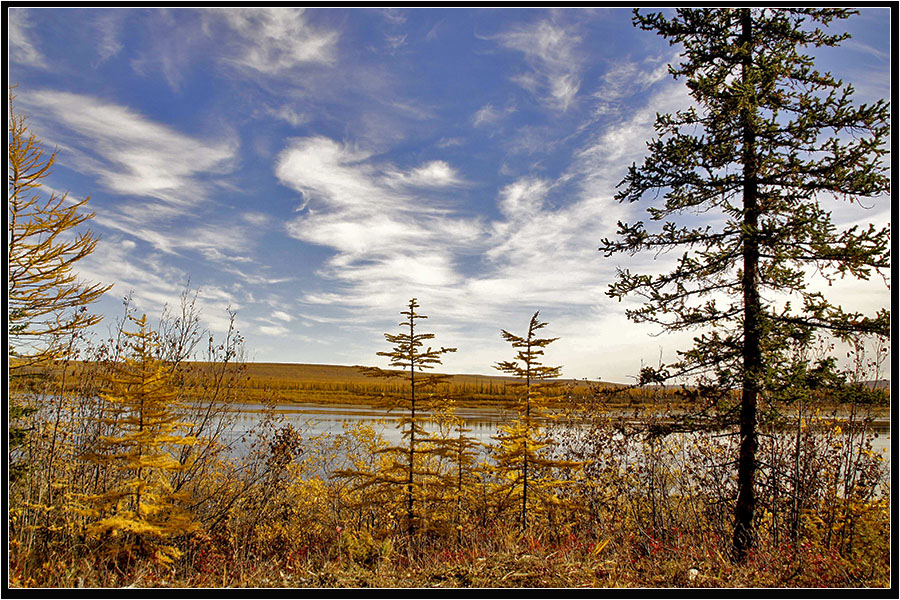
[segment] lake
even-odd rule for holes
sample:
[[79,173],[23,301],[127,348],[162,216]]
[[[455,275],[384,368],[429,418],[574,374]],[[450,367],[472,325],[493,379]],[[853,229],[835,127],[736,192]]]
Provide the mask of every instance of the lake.
[[[391,443],[399,443],[401,436],[398,426],[398,421],[404,414],[400,411],[386,412],[383,408],[353,404],[291,404],[279,404],[270,409],[308,437],[329,433],[335,435],[343,433],[345,425],[351,425],[361,422],[376,422],[383,419],[383,424],[376,425],[376,431]],[[485,444],[491,443],[491,437],[497,433],[497,427],[511,416],[509,412],[491,408],[457,408],[456,415],[465,420],[467,428],[471,429],[468,435]],[[252,403],[244,403],[236,406],[235,436],[240,436],[256,427],[266,406],[262,404]]]
[[[400,444],[401,434],[397,424],[403,413],[399,411],[386,412],[383,408],[353,404],[290,404],[279,404],[270,409],[308,437],[329,433],[335,435],[343,433],[345,425],[352,425],[359,422],[375,422],[383,419],[384,424],[378,424],[375,429],[391,444]],[[499,425],[515,417],[511,411],[488,407],[469,408],[458,407],[455,414],[463,419],[470,430],[468,435],[487,445],[492,443],[492,436],[497,434]],[[234,435],[238,437],[257,427],[266,405],[254,403],[244,403],[234,407],[236,417]],[[889,477],[891,466],[891,431],[889,419],[881,419],[872,424],[877,436],[873,441],[873,450],[885,456]],[[626,418],[632,416],[632,410],[620,414]],[[614,418],[621,416],[613,414]]]

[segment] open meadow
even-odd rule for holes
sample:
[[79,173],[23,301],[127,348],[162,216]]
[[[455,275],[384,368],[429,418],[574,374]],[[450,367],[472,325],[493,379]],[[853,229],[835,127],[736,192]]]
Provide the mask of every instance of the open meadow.
[[[363,368],[353,366],[270,363],[248,363],[244,366],[246,378],[244,385],[246,401],[273,400],[300,403],[375,403],[384,394],[404,393],[406,385],[403,381],[367,376]],[[515,397],[515,378],[497,376],[450,374],[437,390],[441,394],[452,398],[460,405],[501,405]],[[562,397],[567,394],[583,400],[591,394],[591,388],[602,384],[563,379],[554,391],[556,396]]]

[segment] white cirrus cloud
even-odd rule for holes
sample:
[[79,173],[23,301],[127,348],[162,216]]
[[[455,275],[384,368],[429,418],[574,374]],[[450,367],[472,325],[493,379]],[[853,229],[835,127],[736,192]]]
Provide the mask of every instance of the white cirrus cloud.
[[398,171],[388,175],[387,184],[396,187],[400,186],[413,187],[443,187],[462,184],[462,182],[456,170],[445,161],[435,160],[426,163],[407,172]]
[[472,119],[473,126],[478,127],[495,125],[516,111],[515,106],[509,105],[501,109],[495,107],[491,102],[481,107],[473,116]]
[[[90,208],[96,213],[92,224],[132,242],[139,241],[154,251],[169,255],[190,253],[223,270],[239,274],[237,266],[253,262],[249,255],[253,248],[255,227],[252,219],[234,224],[221,209],[217,210],[211,200],[223,184],[222,175],[229,175],[236,161],[236,144],[231,141],[209,141],[190,136],[168,126],[154,121],[127,107],[92,96],[48,90],[22,92],[17,99],[45,144],[58,147],[61,154],[60,163],[71,169],[95,176],[98,185]],[[136,252],[130,254],[134,269],[145,259]]]
[[9,57],[14,62],[32,67],[44,69],[48,66],[45,58],[33,41],[32,30],[34,26],[27,8],[17,7],[11,7],[8,12],[7,28]]
[[285,322],[290,322],[294,320],[293,316],[281,310],[275,310],[269,315],[274,319]]
[[572,28],[563,26],[548,20],[544,20],[505,31],[497,36],[502,46],[523,53],[531,69],[513,77],[514,81],[539,97],[553,108],[564,111],[573,103],[581,85],[581,67],[583,59],[578,49],[580,38]]
[[264,335],[269,336],[279,337],[284,336],[291,335],[292,332],[288,329],[282,326],[278,325],[261,325],[257,327],[258,331]]
[[338,36],[336,31],[317,28],[309,23],[305,9],[286,7],[254,7],[246,6],[207,9],[213,14],[220,16],[237,37],[232,43],[236,48],[230,60],[235,64],[265,74],[276,75],[299,66],[319,64],[330,65],[335,64]]
[[[280,155],[275,168],[276,175],[283,184],[300,192],[304,198],[300,214],[287,225],[288,234],[299,240],[329,248],[335,252],[319,273],[342,284],[341,301],[347,305],[366,306],[393,304],[412,290],[456,285],[461,279],[455,263],[454,246],[460,240],[474,240],[481,234],[481,225],[475,221],[453,217],[441,196],[441,191],[461,183],[456,171],[446,161],[432,161],[405,171],[391,164],[381,164],[370,152],[323,137],[295,139]],[[311,291],[307,302],[320,303],[322,295]]]
[[678,60],[678,54],[668,57],[649,57],[640,62],[626,59],[620,59],[603,73],[600,83],[600,87],[594,96],[602,102],[614,102],[631,95],[644,92],[651,86],[669,77],[669,64],[676,64]]
[[209,142],[189,136],[169,127],[150,120],[130,108],[92,96],[49,90],[22,92],[16,100],[38,124],[46,124],[43,130],[52,132],[45,142],[57,144],[67,153],[73,167],[97,175],[101,184],[116,194],[152,197],[174,206],[187,206],[207,197],[210,185],[204,182],[204,177],[211,174],[220,175],[232,169],[236,154],[236,143],[227,140]]
[[499,207],[502,213],[510,220],[519,220],[533,218],[541,209],[545,197],[549,189],[550,184],[545,180],[530,177],[526,177],[516,181],[502,189],[500,193]]

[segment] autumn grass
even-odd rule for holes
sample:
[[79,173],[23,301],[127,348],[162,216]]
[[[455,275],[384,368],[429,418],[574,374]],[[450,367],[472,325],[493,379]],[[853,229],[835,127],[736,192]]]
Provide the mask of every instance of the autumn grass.
[[[361,366],[253,362],[242,364],[241,396],[250,402],[273,401],[288,403],[336,404],[370,404],[385,394],[405,393],[406,387],[403,381],[374,378],[365,375]],[[592,402],[602,393],[604,409],[621,410],[663,407],[673,415],[696,407],[696,402],[685,396],[678,386],[656,388],[652,386],[634,387],[622,384],[591,380],[561,379],[547,393],[556,409]],[[455,400],[458,406],[477,407],[493,407],[502,406],[516,398],[520,391],[514,386],[516,379],[512,377],[466,374],[449,374],[446,383],[435,391]],[[878,399],[871,407],[881,416],[889,416],[889,389],[877,389],[874,394]],[[817,404],[823,411],[832,412],[848,408],[846,403],[825,400]]]
[[[332,365],[261,363],[247,363],[242,390],[249,401],[272,397],[281,402],[335,404],[345,403],[364,404],[377,400],[383,395],[404,393],[409,385],[401,379],[390,379],[376,378],[365,375],[361,367]],[[462,405],[488,405],[506,402],[516,396],[510,384],[513,378],[473,375],[450,375],[446,384],[439,386],[436,392],[453,397]]]
[[[342,404],[371,406],[385,395],[405,393],[404,381],[375,378],[365,375],[362,367],[340,365],[249,362],[231,368],[241,372],[234,385],[238,392],[232,395],[233,402],[336,405]],[[665,408],[669,413],[675,415],[695,408],[695,402],[685,397],[677,387],[632,387],[621,384],[590,380],[560,379],[558,385],[547,391],[551,406],[559,411],[590,402],[602,393],[604,409],[621,411]],[[516,398],[518,391],[514,386],[516,379],[511,377],[468,374],[449,374],[446,383],[434,391],[454,400],[457,406],[478,408],[503,407]],[[96,367],[87,362],[71,361],[73,385],[90,375],[90,371]],[[884,398],[870,407],[881,418],[890,418],[889,389],[876,391]],[[831,412],[845,410],[847,405],[838,401],[821,401],[817,404],[822,411]],[[185,363],[181,368],[186,371],[200,371],[210,366],[206,363],[196,361]],[[30,380],[26,377],[11,383],[20,387],[28,385]],[[35,370],[34,378],[46,375],[47,369]]]
[[[759,541],[748,561],[738,565],[729,560],[729,534],[733,496],[730,461],[735,451],[728,438],[699,437],[688,454],[677,438],[657,440],[645,436],[649,419],[666,418],[672,397],[657,390],[652,394],[632,394],[625,402],[634,408],[634,423],[607,418],[595,408],[582,415],[590,429],[563,428],[555,432],[555,446],[566,460],[586,461],[586,468],[576,474],[552,473],[559,485],[533,500],[536,519],[523,534],[513,502],[502,501],[503,476],[487,464],[478,466],[466,488],[464,517],[459,522],[448,501],[421,504],[430,526],[410,536],[402,525],[402,491],[360,486],[333,476],[351,464],[376,470],[386,443],[371,428],[359,423],[341,434],[308,436],[280,420],[277,411],[264,411],[247,453],[236,458],[223,454],[192,466],[194,475],[184,483],[198,527],[170,539],[182,554],[169,564],[139,553],[101,560],[97,541],[86,534],[84,519],[60,486],[65,480],[95,482],[93,467],[81,459],[82,425],[96,422],[77,405],[59,404],[72,414],[72,436],[57,427],[52,404],[36,414],[32,464],[44,464],[53,456],[54,472],[40,470],[10,489],[8,577],[10,587],[248,587],[379,588],[606,587],[884,587],[891,584],[890,487],[877,485],[883,461],[869,452],[861,431],[851,453],[846,422],[811,408],[794,438],[765,433],[761,455],[766,462],[760,476]],[[346,366],[347,383],[333,380],[334,367],[297,369],[251,365],[250,381],[269,381],[260,389],[307,385],[307,391],[377,383]],[[243,371],[222,401],[225,406],[241,401],[247,380]],[[205,371],[196,362],[189,367],[200,379],[184,389],[203,390]],[[852,482],[840,472],[850,458],[857,467]],[[51,433],[71,451],[49,445]],[[793,469],[802,467],[803,480],[793,484]],[[769,474],[779,472],[780,486],[771,487]],[[43,497],[28,491],[46,485]],[[800,466],[792,461],[800,447]],[[484,385],[476,379],[461,384]],[[789,516],[798,518],[792,531]]]
[[421,542],[413,547],[401,537],[396,538],[390,551],[370,556],[341,542],[339,538],[314,550],[298,547],[237,562],[212,538],[191,541],[185,559],[172,566],[143,561],[120,569],[98,569],[90,557],[61,556],[46,561],[26,580],[14,563],[9,575],[12,587],[84,587],[213,588],[234,587],[289,588],[693,588],[890,587],[889,548],[879,542],[864,560],[850,559],[811,545],[794,550],[767,547],[757,548],[745,564],[735,565],[723,555],[721,547],[707,539],[685,536],[676,543],[648,545],[625,534],[602,539],[590,534],[557,536],[491,531],[492,535],[472,535],[453,543],[437,544]]

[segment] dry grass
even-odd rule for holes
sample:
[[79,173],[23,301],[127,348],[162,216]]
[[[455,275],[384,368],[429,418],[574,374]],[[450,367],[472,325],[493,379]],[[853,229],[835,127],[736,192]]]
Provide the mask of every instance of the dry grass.
[[[361,367],[355,366],[273,363],[245,363],[242,388],[246,398],[250,400],[273,399],[280,402],[306,402],[326,404],[353,403],[368,403],[384,394],[404,393],[408,384],[401,379],[387,379],[370,377],[364,374]],[[454,398],[459,405],[478,405],[503,403],[515,398],[514,378],[498,376],[454,374],[447,376],[447,383],[438,389],[441,394]],[[586,397],[590,391],[590,386],[599,384],[562,379],[556,393],[562,397]]]
[[476,536],[439,547],[403,547],[404,542],[397,538],[394,551],[365,562],[336,546],[313,553],[294,548],[282,553],[256,557],[251,561],[236,561],[227,555],[213,552],[170,567],[146,561],[121,571],[98,570],[88,558],[47,562],[39,571],[41,581],[21,581],[14,570],[10,573],[12,586],[43,587],[223,588],[228,587],[285,588],[717,588],[890,587],[890,567],[887,553],[868,573],[851,560],[813,548],[787,554],[776,548],[760,548],[746,564],[736,565],[723,556],[719,547],[694,538],[679,546],[659,546],[650,551],[628,539],[599,540],[589,535],[547,541],[535,536],[501,536],[499,541]]

